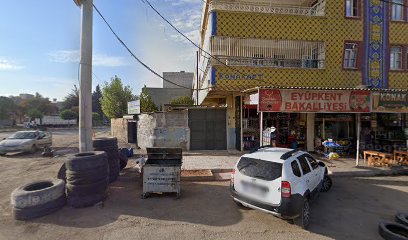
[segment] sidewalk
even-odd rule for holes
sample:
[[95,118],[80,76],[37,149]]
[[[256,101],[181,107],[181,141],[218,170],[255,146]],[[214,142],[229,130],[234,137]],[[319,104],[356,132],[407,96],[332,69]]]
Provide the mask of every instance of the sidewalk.
[[[201,152],[189,152],[183,153],[183,161],[182,170],[187,173],[191,179],[196,179],[194,176],[195,171],[200,179],[204,176],[199,175],[207,169],[205,180],[229,180],[231,171],[239,158],[243,153],[236,151],[231,152],[225,151],[215,151],[209,152],[205,151]],[[408,166],[395,166],[390,168],[384,167],[368,167],[361,159],[357,168],[355,165],[355,159],[351,158],[340,158],[336,160],[329,160],[319,155],[313,155],[319,160],[324,161],[329,170],[329,175],[336,177],[361,177],[384,176],[408,175]],[[207,173],[211,172],[212,176]],[[185,178],[186,180],[190,178]]]

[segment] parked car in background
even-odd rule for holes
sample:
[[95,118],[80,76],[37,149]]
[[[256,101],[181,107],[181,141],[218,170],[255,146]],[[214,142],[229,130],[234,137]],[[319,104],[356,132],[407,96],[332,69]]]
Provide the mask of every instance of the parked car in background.
[[52,135],[50,132],[42,131],[20,131],[11,135],[11,136],[0,141],[0,155],[4,155],[8,153],[24,152],[28,152],[33,153],[42,148],[46,147],[50,147],[52,144]]
[[309,202],[317,197],[320,191],[328,191],[332,185],[332,181],[328,175],[328,171],[324,163],[314,159],[311,155],[306,152],[283,148],[262,148],[255,152],[243,155],[234,167],[232,174],[230,189],[233,199],[238,205],[263,211],[284,219],[290,219],[303,228],[307,228],[310,221],[310,211]]

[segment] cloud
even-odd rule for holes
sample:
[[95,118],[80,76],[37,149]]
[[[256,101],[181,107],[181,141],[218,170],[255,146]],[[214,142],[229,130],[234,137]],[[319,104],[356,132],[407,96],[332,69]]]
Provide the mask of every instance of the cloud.
[[[116,56],[110,56],[106,54],[93,53],[93,65],[95,66],[112,67],[116,67],[129,65],[129,63],[125,58]],[[57,50],[59,51],[54,51],[48,54],[51,58],[51,61],[59,63],[79,63],[80,57],[80,51],[78,50]]]
[[0,71],[3,70],[18,70],[24,68],[23,66],[15,62],[9,60],[5,58],[1,58],[0,56]]

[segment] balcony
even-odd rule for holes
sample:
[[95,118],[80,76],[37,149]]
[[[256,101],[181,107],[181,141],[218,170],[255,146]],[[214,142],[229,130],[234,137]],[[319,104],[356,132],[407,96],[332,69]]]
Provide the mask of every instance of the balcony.
[[230,11],[239,12],[262,13],[269,14],[288,15],[311,16],[324,16],[325,12],[326,0],[315,0],[297,1],[299,0],[283,1],[278,0],[272,1],[264,1],[260,0],[251,2],[250,0],[244,1],[237,1],[215,0],[210,1],[209,11],[213,10]]
[[221,65],[220,61],[224,64],[231,66],[267,67],[272,68],[296,68],[319,69],[325,69],[325,46],[324,42],[316,41],[284,40],[255,39],[247,38],[216,37],[212,37],[210,46],[212,55],[217,57],[218,60],[211,59],[211,65]]

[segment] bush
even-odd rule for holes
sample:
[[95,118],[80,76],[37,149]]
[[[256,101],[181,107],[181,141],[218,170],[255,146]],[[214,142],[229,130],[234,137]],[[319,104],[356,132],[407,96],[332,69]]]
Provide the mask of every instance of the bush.
[[71,110],[67,109],[68,110],[65,110],[60,113],[60,117],[64,120],[71,120],[76,119],[78,118],[78,114],[75,112]]

